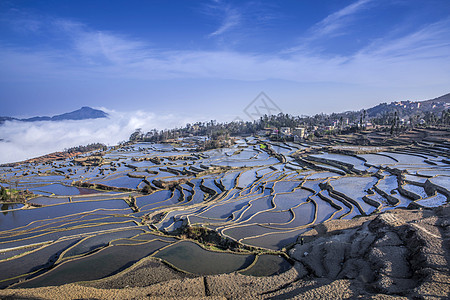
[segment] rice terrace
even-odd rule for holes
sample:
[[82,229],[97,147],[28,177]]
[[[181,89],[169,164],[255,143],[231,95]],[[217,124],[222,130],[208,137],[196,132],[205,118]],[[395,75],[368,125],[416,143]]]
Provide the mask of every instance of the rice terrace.
[[[182,292],[190,296],[219,296],[236,297],[240,295],[269,297],[288,294],[294,290],[309,290],[316,281],[328,288],[339,285],[335,293],[347,293],[354,288],[369,293],[422,294],[436,275],[448,280],[448,252],[443,237],[448,238],[449,163],[449,131],[437,129],[415,129],[407,135],[392,139],[385,133],[369,133],[366,138],[372,145],[350,145],[355,135],[314,141],[292,142],[273,141],[264,137],[233,138],[230,146],[200,151],[205,137],[195,137],[180,139],[171,143],[129,142],[120,146],[106,147],[70,158],[9,164],[1,167],[1,182],[27,200],[7,203],[2,206],[0,246],[0,285],[10,291],[71,284],[100,290],[106,288],[145,287],[145,293],[155,296],[174,296]],[[422,137],[420,142],[409,143],[415,136]]]

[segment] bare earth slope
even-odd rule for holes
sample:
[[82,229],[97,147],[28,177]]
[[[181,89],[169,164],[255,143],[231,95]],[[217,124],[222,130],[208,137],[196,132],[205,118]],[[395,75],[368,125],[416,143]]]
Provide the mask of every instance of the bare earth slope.
[[[423,210],[398,209],[366,217],[362,217],[351,220],[336,220],[319,225],[303,237],[303,245],[299,242],[290,251],[290,255],[296,261],[294,267],[285,273],[269,277],[252,277],[236,273],[210,276],[193,276],[177,272],[154,259],[145,259],[131,268],[112,277],[96,281],[52,287],[0,290],[1,299],[112,299],[143,299],[176,297],[247,299],[351,299],[448,299],[450,292],[450,272],[449,267],[450,251],[450,204],[438,208]],[[155,276],[155,266],[161,276]]]

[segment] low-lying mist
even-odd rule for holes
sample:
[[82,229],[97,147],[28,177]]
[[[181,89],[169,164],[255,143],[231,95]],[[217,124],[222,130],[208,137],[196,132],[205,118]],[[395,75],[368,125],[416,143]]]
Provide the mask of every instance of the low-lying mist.
[[129,136],[135,129],[140,128],[145,132],[155,128],[159,130],[167,128],[182,126],[190,121],[187,119],[172,115],[159,115],[142,111],[130,112],[121,112],[113,111],[102,108],[102,110],[109,114],[109,118],[83,120],[79,121],[46,121],[32,122],[10,121],[6,122],[0,126],[0,164],[20,161],[54,152],[61,151],[68,148],[76,146],[99,142],[108,145],[115,145],[122,141],[128,140]]

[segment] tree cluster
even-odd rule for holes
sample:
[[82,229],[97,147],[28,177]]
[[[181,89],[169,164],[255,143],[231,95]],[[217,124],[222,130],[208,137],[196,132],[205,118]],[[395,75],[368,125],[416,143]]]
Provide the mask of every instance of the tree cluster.
[[93,143],[84,146],[82,145],[70,148],[65,150],[65,151],[69,153],[73,153],[82,152],[80,153],[88,152],[96,150],[101,150],[103,151],[107,149],[107,147],[105,144],[99,143]]
[[2,186],[1,185],[0,192],[0,200],[2,201],[6,201],[10,200],[11,197],[7,190]]

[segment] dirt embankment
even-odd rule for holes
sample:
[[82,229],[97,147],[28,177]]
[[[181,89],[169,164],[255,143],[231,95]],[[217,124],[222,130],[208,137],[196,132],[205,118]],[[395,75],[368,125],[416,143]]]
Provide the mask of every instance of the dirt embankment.
[[319,225],[303,237],[304,243],[295,245],[290,251],[291,257],[301,263],[309,277],[314,278],[326,279],[330,285],[340,281],[348,285],[354,296],[359,295],[366,297],[385,295],[396,297],[414,298],[429,297],[439,299],[446,299],[450,292],[450,246],[448,242],[450,235],[450,205],[432,210],[412,210],[400,209],[372,216],[345,221],[333,221]]

